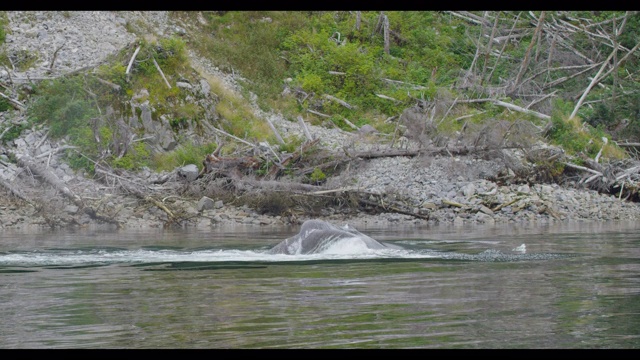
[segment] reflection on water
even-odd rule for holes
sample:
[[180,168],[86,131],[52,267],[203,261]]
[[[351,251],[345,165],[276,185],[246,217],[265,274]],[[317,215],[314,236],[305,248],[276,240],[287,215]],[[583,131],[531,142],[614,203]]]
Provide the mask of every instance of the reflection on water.
[[639,348],[640,341],[640,305],[637,300],[640,289],[640,237],[634,224],[583,224],[575,226],[464,228],[444,227],[379,229],[358,228],[375,239],[399,245],[402,249],[363,249],[343,244],[342,251],[305,255],[270,255],[266,250],[299,230],[295,228],[268,229],[247,227],[201,231],[141,231],[107,232],[87,230],[43,233],[0,233],[0,301],[2,305],[0,328],[0,348]]

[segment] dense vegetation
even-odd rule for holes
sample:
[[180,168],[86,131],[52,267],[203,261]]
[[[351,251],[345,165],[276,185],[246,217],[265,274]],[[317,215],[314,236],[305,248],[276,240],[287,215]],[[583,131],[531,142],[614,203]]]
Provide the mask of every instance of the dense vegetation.
[[[215,144],[181,138],[181,146],[171,153],[159,153],[145,147],[145,142],[132,142],[124,152],[117,148],[124,136],[116,121],[128,112],[127,103],[135,96],[150,101],[155,121],[164,116],[177,133],[188,125],[197,131],[203,119],[218,122],[224,130],[240,138],[274,143],[273,136],[264,122],[256,118],[251,109],[249,92],[254,93],[261,109],[279,111],[293,122],[300,114],[316,125],[337,126],[348,131],[367,124],[388,135],[412,128],[410,123],[398,124],[398,119],[410,107],[429,115],[420,118],[422,130],[428,125],[431,133],[448,135],[494,121],[528,121],[540,129],[538,135],[572,153],[593,157],[603,146],[606,137],[605,156],[616,158],[625,156],[612,140],[640,141],[637,40],[640,30],[640,13],[619,11],[599,12],[446,12],[424,11],[373,12],[369,11],[275,12],[226,12],[172,12],[170,16],[188,30],[182,36],[145,40],[120,52],[94,73],[76,75],[38,83],[29,108],[30,122],[49,124],[52,136],[65,137],[81,149],[71,155],[74,166],[90,169],[96,161],[105,161],[115,167],[134,169],[147,166],[162,170],[198,158],[211,151]],[[199,75],[191,68],[185,51],[192,49],[227,72],[240,74],[245,80],[243,97],[224,89],[220,84],[212,91],[217,94],[216,114],[208,114],[206,107],[187,100],[177,87],[168,88],[157,66],[174,82],[180,79],[196,81]],[[137,45],[140,49],[129,82],[124,72]],[[110,121],[98,121],[106,108],[112,109]],[[0,41],[4,38],[4,17],[0,16]],[[0,98],[0,112],[10,106]],[[128,24],[132,32],[143,32],[133,24]],[[115,85],[105,85],[98,77]]]

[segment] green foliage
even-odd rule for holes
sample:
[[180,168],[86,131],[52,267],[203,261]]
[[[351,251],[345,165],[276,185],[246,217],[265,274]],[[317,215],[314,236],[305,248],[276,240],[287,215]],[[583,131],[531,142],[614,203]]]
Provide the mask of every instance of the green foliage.
[[322,93],[324,86],[322,78],[319,75],[311,73],[301,75],[298,81],[300,82],[303,90],[307,92]]
[[33,120],[39,123],[46,123],[50,128],[50,135],[53,137],[61,137],[67,135],[71,129],[86,127],[88,119],[97,115],[97,111],[92,99],[88,98],[88,94],[83,89],[84,83],[80,76],[61,78],[40,83],[36,90],[36,96],[32,104],[28,109],[27,113]]
[[169,153],[159,153],[152,156],[150,164],[152,168],[158,171],[170,171],[178,167],[188,164],[195,164],[202,170],[202,163],[206,156],[207,155],[212,153],[218,145],[214,143],[209,143],[201,146],[191,143],[185,143]]
[[8,110],[11,108],[10,104],[8,100],[4,98],[0,98],[0,112],[3,112]]
[[0,14],[0,44],[4,43],[6,39],[6,32],[5,27],[6,27],[8,23],[8,19],[5,11],[1,11]]
[[293,153],[299,149],[301,145],[306,141],[303,137],[293,135],[283,139],[285,144],[281,144],[279,147],[280,152]]
[[581,153],[592,158],[603,148],[607,149],[606,154],[614,158],[620,158],[624,155],[615,149],[610,145],[604,146],[603,137],[609,138],[602,129],[595,128],[585,123],[576,117],[568,119],[568,115],[572,110],[571,104],[560,100],[556,100],[551,119],[552,123],[552,127],[549,132],[548,136],[552,143],[560,146],[570,154],[576,154]]
[[150,153],[146,146],[144,142],[136,142],[126,154],[120,158],[116,158],[112,159],[110,163],[113,167],[120,168],[127,170],[138,170],[144,167],[148,166],[150,155]]
[[[355,13],[351,12],[323,12],[317,13],[295,12],[226,12],[224,13],[207,13],[208,29],[215,35],[198,41],[199,50],[228,71],[234,69],[252,81],[249,86],[259,99],[282,109],[294,109],[283,103],[294,100],[281,97],[282,79],[290,77],[294,80],[293,84],[318,98],[324,94],[332,95],[358,106],[356,110],[349,110],[335,103],[325,102],[322,111],[331,115],[337,114],[350,118],[365,118],[364,113],[374,110],[378,113],[372,115],[383,117],[395,115],[402,110],[402,102],[395,104],[377,98],[374,94],[389,94],[388,84],[379,79],[385,77],[417,85],[430,86],[434,89],[436,79],[452,81],[443,75],[458,66],[459,60],[450,48],[461,34],[443,25],[446,21],[433,12],[387,12],[395,34],[389,55],[384,53],[382,32],[375,32],[379,12],[362,12],[362,29],[354,30]],[[328,71],[345,73],[345,75],[333,75]],[[404,88],[396,92],[406,94],[408,89]]]
[[318,185],[323,183],[326,179],[326,175],[321,169],[316,167],[313,171],[309,176],[309,180],[313,183]]
[[[3,124],[3,126],[0,126],[0,133],[5,133],[0,140],[5,144],[18,138],[22,132],[24,130],[30,127],[30,124],[27,122],[17,125],[7,124]],[[6,133],[4,132],[9,126],[11,127]]]
[[14,56],[13,63],[17,70],[21,71],[25,71],[32,67],[36,63],[39,58],[38,53],[30,51],[26,49],[21,49],[16,52],[12,55]]
[[130,88],[130,83],[126,79],[126,67],[123,63],[116,63],[118,62],[110,64],[104,64],[98,67],[98,75],[104,79],[113,83],[120,86],[125,91]]
[[[94,134],[89,126],[81,126],[70,129],[68,134],[70,143],[78,147],[77,151],[67,151],[67,160],[71,168],[76,169],[83,169],[90,173],[93,173],[95,168],[93,159],[98,159],[100,155],[101,149],[100,145],[95,140]],[[106,142],[111,140],[111,131],[107,128],[103,128],[101,131],[102,142]]]

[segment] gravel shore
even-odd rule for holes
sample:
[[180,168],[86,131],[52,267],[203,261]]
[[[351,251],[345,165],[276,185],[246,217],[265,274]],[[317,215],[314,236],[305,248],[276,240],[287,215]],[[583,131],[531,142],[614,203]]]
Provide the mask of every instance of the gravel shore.
[[[489,180],[509,171],[503,161],[485,159],[472,154],[465,156],[426,156],[386,157],[353,160],[348,169],[327,181],[325,187],[329,189],[348,187],[374,194],[395,194],[409,200],[412,212],[420,217],[392,211],[375,214],[347,214],[328,208],[320,218],[330,221],[360,225],[452,223],[457,224],[546,223],[580,221],[634,220],[640,218],[640,204],[587,189],[569,185],[498,182]],[[56,150],[67,144],[46,138],[47,129],[41,127],[23,131],[20,137],[0,147],[0,229],[20,229],[53,228],[60,226],[134,228],[164,227],[168,221],[166,212],[129,194],[117,190],[115,186],[95,181],[86,174],[72,170]],[[50,66],[55,55],[56,73],[60,74],[94,65],[137,39],[126,29],[126,25],[144,22],[153,26],[158,36],[186,31],[179,25],[169,23],[165,12],[9,12],[11,31],[7,36],[6,50],[10,52],[25,49],[38,52],[39,62],[23,73],[10,73],[0,68],[0,80],[18,83],[23,80],[50,76]],[[217,199],[202,198],[192,199],[169,195],[164,200],[188,218],[181,226],[207,228],[231,224],[246,224],[263,226],[297,224],[307,219],[294,216],[265,216],[247,207],[232,206]],[[58,190],[43,185],[30,173],[10,159],[10,154],[27,154],[58,178],[71,191],[92,204],[102,213],[109,214],[114,223],[99,221],[61,195]],[[360,150],[376,149],[382,146],[383,135],[351,133],[336,129],[308,125],[312,136],[320,139],[320,146],[334,150],[345,148]],[[271,122],[283,136],[303,134],[300,126],[275,113],[266,113],[255,106],[256,115]],[[218,78],[231,89],[237,89],[237,76],[224,73],[210,63],[191,54],[194,66]],[[137,175],[150,186],[169,173],[158,174],[145,169]],[[46,206],[30,204],[8,189],[16,189],[27,198],[49,199]],[[9,121],[8,115],[0,113],[0,124]],[[519,157],[516,150],[509,155]]]

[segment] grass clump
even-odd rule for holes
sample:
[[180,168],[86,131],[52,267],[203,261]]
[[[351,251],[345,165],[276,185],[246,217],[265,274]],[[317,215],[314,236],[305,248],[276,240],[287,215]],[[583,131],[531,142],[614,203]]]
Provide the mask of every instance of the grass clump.
[[[552,127],[547,136],[553,144],[560,146],[571,155],[583,154],[590,158],[594,158],[602,148],[604,157],[621,159],[626,157],[626,153],[621,149],[611,142],[610,136],[606,134],[603,130],[582,122],[580,118],[576,116],[570,119],[568,115],[572,109],[572,104],[557,99],[551,117]],[[607,144],[603,138],[606,138]]]
[[189,164],[196,164],[200,170],[203,168],[202,162],[206,155],[211,154],[216,149],[217,145],[216,143],[210,143],[202,145],[198,145],[193,143],[187,143],[180,146],[171,152],[154,154],[151,158],[150,165],[155,169],[159,171],[169,171],[181,166]]

